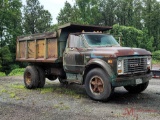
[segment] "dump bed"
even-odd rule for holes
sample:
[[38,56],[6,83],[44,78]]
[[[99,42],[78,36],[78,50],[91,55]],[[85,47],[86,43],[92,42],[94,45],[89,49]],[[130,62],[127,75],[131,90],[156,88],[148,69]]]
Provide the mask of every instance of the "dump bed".
[[112,27],[104,26],[99,26],[81,25],[68,23],[62,26],[60,26],[56,32],[44,33],[40,34],[36,34],[25,36],[19,36],[17,39],[16,59],[17,61],[36,62],[52,62],[50,63],[58,62],[62,62],[63,54],[63,52],[65,48],[67,39],[69,34],[72,33],[80,32],[85,31],[85,32],[102,31],[106,31],[110,29],[112,29]]
[[20,61],[35,62],[53,62],[58,59],[58,54],[57,49],[58,51],[57,42],[57,34],[56,32],[52,32],[50,33],[37,34],[26,36],[21,36],[17,38],[17,49],[16,60]]

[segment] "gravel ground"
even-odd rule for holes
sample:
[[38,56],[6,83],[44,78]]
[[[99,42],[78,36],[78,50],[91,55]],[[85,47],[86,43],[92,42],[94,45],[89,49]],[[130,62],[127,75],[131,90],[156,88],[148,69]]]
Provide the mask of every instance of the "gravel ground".
[[53,81],[55,82],[46,81],[46,85],[43,89],[29,90],[24,88],[23,83],[23,77],[0,77],[0,120],[45,120],[43,119],[50,120],[149,120],[151,119],[156,120],[160,120],[160,79],[152,79],[147,89],[143,93],[135,95],[136,94],[129,94],[123,87],[115,88],[115,92],[110,101],[104,103],[91,100],[86,94],[83,86],[73,84],[66,86],[62,86],[59,82]]

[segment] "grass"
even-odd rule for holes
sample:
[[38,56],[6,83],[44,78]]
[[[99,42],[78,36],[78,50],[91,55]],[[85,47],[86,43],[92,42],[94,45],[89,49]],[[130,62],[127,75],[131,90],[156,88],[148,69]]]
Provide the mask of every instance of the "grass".
[[16,84],[12,84],[10,85],[12,88],[21,89],[25,89],[25,86],[24,85]]
[[73,90],[66,88],[57,87],[53,87],[53,91],[59,94],[64,94],[72,96],[75,98],[79,99],[83,96],[79,94],[74,90]]
[[8,94],[10,94],[10,98],[15,98],[16,96],[16,94],[12,92],[10,93]]
[[3,77],[7,75],[3,72],[0,72],[0,77]]
[[8,91],[7,90],[3,88],[0,92],[0,96],[2,93],[6,93],[9,94],[10,98],[16,98],[16,100],[20,99],[16,96],[16,93]]
[[152,63],[153,64],[160,64],[160,61],[158,60],[154,60],[153,58]]
[[2,89],[1,92],[2,93],[6,93],[8,91],[6,89]]
[[47,87],[49,88],[41,88],[40,91],[41,94],[49,93],[53,92],[53,88],[51,87]]
[[25,69],[23,68],[19,68],[12,70],[9,74],[8,76],[22,76],[24,72]]
[[60,102],[60,103],[53,106],[54,109],[65,110],[67,110],[71,108],[67,105],[66,105],[62,102]]
[[83,95],[82,95],[76,92],[76,90],[68,89],[70,88],[65,88],[58,86],[49,86],[51,87],[39,88],[37,89],[40,90],[40,94],[50,93],[54,93],[53,92],[61,95],[65,95],[63,94],[71,96],[77,99],[81,99],[80,98],[85,96]]

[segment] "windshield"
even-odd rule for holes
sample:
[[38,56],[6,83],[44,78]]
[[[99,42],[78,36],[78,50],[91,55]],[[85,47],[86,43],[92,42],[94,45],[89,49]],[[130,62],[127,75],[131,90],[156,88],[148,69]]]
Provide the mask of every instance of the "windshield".
[[101,46],[99,47],[110,46],[120,46],[113,36],[112,35],[102,34],[93,34],[95,35],[91,34],[84,34],[84,36],[86,40],[89,45],[89,46],[94,47]]

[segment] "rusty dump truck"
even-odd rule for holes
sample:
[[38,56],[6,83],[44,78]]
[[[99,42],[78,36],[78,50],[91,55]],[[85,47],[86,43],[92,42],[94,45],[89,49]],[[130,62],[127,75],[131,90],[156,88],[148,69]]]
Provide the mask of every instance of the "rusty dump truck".
[[45,78],[48,78],[50,80],[55,80],[58,78],[61,84],[75,82],[84,85],[86,92],[90,98],[96,100],[101,101],[105,101],[109,99],[115,87],[123,86],[128,92],[133,93],[139,93],[143,91],[147,88],[149,81],[152,77],[151,70],[151,53],[145,49],[125,47],[121,47],[112,35],[104,33],[109,30],[113,27],[103,26],[94,26],[74,24],[69,23],[59,27],[57,31],[48,33],[36,34],[25,36],[19,36],[17,39],[16,56],[16,60],[22,62],[26,62],[30,64],[25,68],[24,77],[24,83],[26,88],[31,89],[36,88],[40,88],[44,87],[45,83]]

